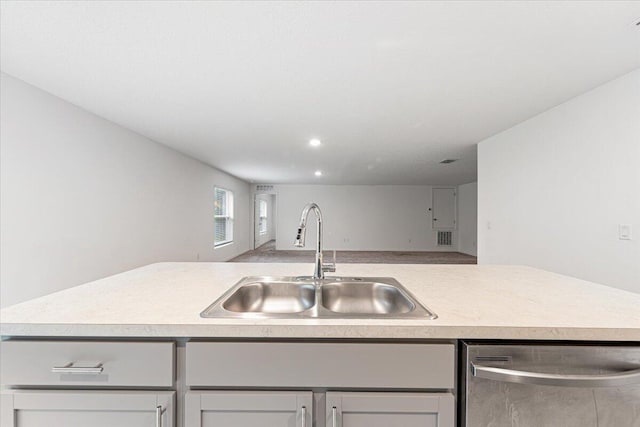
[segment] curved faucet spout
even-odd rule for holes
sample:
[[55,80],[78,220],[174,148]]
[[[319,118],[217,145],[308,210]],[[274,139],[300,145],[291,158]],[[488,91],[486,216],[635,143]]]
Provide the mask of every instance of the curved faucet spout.
[[317,220],[317,236],[314,273],[313,277],[316,279],[324,279],[324,271],[335,271],[335,263],[331,266],[324,265],[323,260],[322,237],[322,214],[319,206],[315,203],[309,203],[304,208],[301,215],[300,223],[297,230],[296,238],[293,244],[297,247],[305,247],[306,227],[307,220],[310,211],[313,211]]
[[314,212],[318,221],[319,226],[318,227],[319,241],[321,241],[321,235],[322,214],[318,205],[314,203],[308,203],[304,208],[302,212],[299,226],[294,244],[297,247],[305,247],[306,225],[308,217],[310,211]]

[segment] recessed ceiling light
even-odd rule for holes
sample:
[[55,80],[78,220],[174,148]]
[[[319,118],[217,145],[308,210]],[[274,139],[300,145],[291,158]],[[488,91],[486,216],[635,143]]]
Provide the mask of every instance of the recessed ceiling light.
[[313,147],[317,147],[321,145],[322,143],[319,139],[315,138],[309,141],[309,145]]
[[316,173],[314,173],[316,177],[318,177],[322,176],[322,171],[318,170],[316,171],[314,172]]
[[454,162],[460,159],[445,159],[439,162],[442,164],[449,164]]

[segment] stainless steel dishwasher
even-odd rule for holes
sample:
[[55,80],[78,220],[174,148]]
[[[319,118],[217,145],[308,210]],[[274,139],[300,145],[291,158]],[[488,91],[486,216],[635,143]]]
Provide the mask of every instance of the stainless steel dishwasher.
[[550,345],[490,344],[466,342],[462,346],[462,359],[465,365],[461,372],[462,387],[460,420],[463,427],[640,427],[640,345]]

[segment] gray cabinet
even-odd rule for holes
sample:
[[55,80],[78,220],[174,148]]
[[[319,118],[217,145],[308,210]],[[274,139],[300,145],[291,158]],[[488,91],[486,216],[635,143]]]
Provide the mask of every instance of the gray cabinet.
[[200,392],[188,392],[185,397],[185,425],[189,427],[214,427],[222,426],[245,427],[311,427],[313,415],[313,397],[311,392],[275,392],[267,391],[245,392],[223,391],[204,391]]
[[[192,341],[186,344],[185,383],[190,389],[185,398],[185,427],[235,426],[288,427],[455,427],[455,400],[453,394],[444,392],[455,388],[455,345],[447,343],[375,343],[287,342],[218,342]],[[416,392],[398,392],[389,390],[416,390]],[[367,392],[346,392],[350,389]],[[252,388],[256,391],[236,391]],[[277,391],[282,389],[307,391]]]
[[[8,340],[1,343],[0,371],[2,383],[0,427],[47,427],[51,426],[78,427],[159,427],[173,427],[175,423],[175,391],[158,391],[160,387],[167,389],[175,386],[174,362],[175,346],[174,342],[56,341]],[[142,391],[152,387],[155,391]]]
[[127,342],[65,341],[10,340],[1,342],[0,374],[3,384],[24,387],[72,387],[85,388],[96,387],[103,388],[156,387],[171,388],[174,384],[174,364],[175,344],[171,342]]
[[49,427],[53,426],[76,427],[159,427],[174,427],[174,410],[175,392],[99,391],[28,391],[16,390],[2,392],[0,403],[0,427]]
[[224,389],[244,387],[307,389],[311,388],[334,389],[454,389],[455,346],[451,344],[399,343],[252,342],[203,342],[191,341],[186,345],[186,384],[191,387]]
[[327,392],[326,399],[325,426],[330,427],[387,427],[391,426],[414,427],[454,427],[455,419],[455,401],[453,395],[448,393],[379,393]]
[[455,418],[453,394],[443,392],[455,390],[455,344],[449,343],[260,342],[191,341],[177,351],[174,342],[9,340],[1,342],[0,373],[4,390],[1,394],[0,427],[214,427],[222,426],[299,427],[453,427]]

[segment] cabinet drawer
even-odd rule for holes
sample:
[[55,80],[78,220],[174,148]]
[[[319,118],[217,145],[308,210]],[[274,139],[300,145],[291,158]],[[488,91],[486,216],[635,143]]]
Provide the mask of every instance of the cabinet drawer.
[[188,385],[194,387],[282,387],[381,388],[454,389],[455,348],[453,344],[398,344],[376,343],[324,343],[188,342],[186,353],[186,380]]
[[1,358],[0,363],[0,372],[3,385],[28,386],[86,386],[109,387],[144,386],[157,387],[172,387],[174,382],[174,342],[104,342],[70,341],[3,341],[0,345]]

